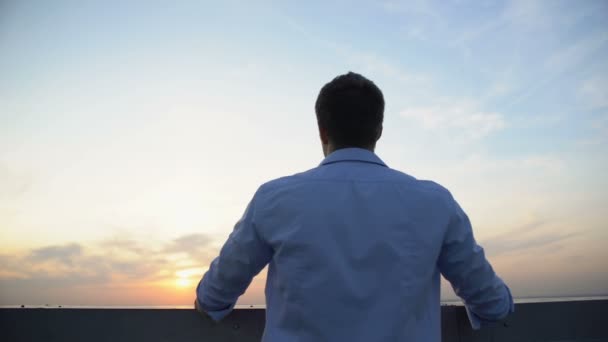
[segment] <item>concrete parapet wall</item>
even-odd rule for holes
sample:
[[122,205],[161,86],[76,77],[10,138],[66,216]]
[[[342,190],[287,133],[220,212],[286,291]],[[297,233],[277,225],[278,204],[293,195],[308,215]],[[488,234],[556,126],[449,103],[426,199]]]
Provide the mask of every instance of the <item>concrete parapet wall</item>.
[[[212,342],[237,341],[244,342],[260,340],[263,332],[266,312],[262,309],[237,309],[220,323],[215,323],[192,310],[176,309],[50,309],[6,308],[0,310],[0,341],[59,341],[63,342],[76,341],[144,341],[148,342],[165,341],[201,341]],[[461,342],[478,341],[509,342],[516,341],[555,342],[578,341],[593,342],[608,341],[608,300],[537,303],[517,304],[515,313],[502,323],[476,331],[471,330],[464,308],[460,306],[442,306],[442,329],[443,341],[456,341]]]

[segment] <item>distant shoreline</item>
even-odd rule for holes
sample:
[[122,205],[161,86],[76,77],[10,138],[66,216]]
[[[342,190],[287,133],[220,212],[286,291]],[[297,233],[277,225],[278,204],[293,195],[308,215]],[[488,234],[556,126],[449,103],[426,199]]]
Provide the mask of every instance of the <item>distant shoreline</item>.
[[[192,305],[143,305],[145,306],[129,305],[71,305],[52,304],[36,305],[20,304],[18,305],[0,305],[0,309],[9,308],[40,309],[40,308],[49,309],[192,309]],[[553,302],[576,301],[603,300],[608,300],[608,295],[597,295],[593,296],[581,296],[559,297],[521,297],[515,298],[515,304],[528,303],[538,303]],[[264,309],[267,307],[263,304],[240,304],[235,306],[235,309]],[[443,300],[440,302],[442,306],[451,305],[460,306],[464,304],[458,299],[451,300]]]

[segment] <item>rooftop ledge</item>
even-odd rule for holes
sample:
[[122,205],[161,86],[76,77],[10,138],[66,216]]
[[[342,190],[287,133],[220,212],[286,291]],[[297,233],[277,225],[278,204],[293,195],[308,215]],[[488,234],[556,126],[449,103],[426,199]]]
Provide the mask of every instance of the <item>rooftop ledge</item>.
[[[265,318],[265,309],[236,309],[219,324],[205,319],[193,310],[177,309],[117,308],[119,309],[97,308],[0,308],[0,340],[5,341],[145,341],[149,342],[162,341],[202,341],[209,342],[240,341],[244,342],[261,340]],[[510,342],[514,341],[557,342],[578,341],[593,342],[608,341],[608,300],[577,301],[516,304],[516,312],[499,324],[476,331],[471,330],[466,314],[462,306],[442,306],[442,331],[443,341],[457,341],[461,342],[476,341]]]

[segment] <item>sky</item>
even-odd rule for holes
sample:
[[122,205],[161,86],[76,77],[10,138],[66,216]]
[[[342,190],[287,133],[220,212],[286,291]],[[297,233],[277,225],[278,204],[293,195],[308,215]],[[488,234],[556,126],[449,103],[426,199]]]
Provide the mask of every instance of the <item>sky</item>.
[[[608,295],[608,152],[608,3],[604,1],[311,1],[291,1],[4,1],[0,5],[0,305],[191,305],[195,286],[232,230],[258,186],[272,179],[312,168],[323,159],[313,106],[321,86],[336,76],[353,70],[371,79],[383,90],[386,102],[384,132],[375,152],[390,166],[421,179],[431,179],[447,187],[469,215],[476,237],[499,275],[508,283],[515,297]],[[241,298],[238,304],[264,304],[264,270]],[[454,293],[444,281],[442,299],[454,299]]]

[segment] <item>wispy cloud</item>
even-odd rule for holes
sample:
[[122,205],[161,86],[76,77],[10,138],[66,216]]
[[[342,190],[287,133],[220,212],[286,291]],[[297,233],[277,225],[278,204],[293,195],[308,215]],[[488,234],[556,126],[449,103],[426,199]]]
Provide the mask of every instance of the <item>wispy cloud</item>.
[[[550,28],[564,21],[565,16],[561,14],[557,7],[549,2],[514,0],[503,3],[477,2],[437,2],[425,0],[407,1],[392,0],[381,3],[382,8],[391,14],[403,14],[406,18],[406,36],[413,38],[422,38],[427,39],[432,36],[434,40],[443,42],[451,46],[459,48],[464,54],[470,56],[475,42],[505,30],[522,34],[528,32]],[[489,10],[498,12],[494,15],[486,15],[481,20],[469,23],[455,22],[449,12],[465,9],[470,13],[485,13]]]
[[130,239],[113,238],[89,245],[74,243],[62,245],[52,245],[33,249],[20,254],[0,256],[0,279],[20,279],[21,281],[44,282],[51,284],[63,284],[101,286],[133,281],[142,282],[175,278],[176,272],[194,267],[205,268],[218,252],[218,248],[213,246],[211,237],[201,234],[189,234],[176,238],[157,249]]
[[74,243],[58,246],[51,246],[35,249],[28,255],[27,259],[33,262],[50,261],[54,260],[67,265],[73,265],[75,259],[82,255],[82,249],[81,245]]
[[579,65],[597,51],[608,44],[608,32],[603,31],[599,31],[574,42],[570,45],[562,49],[555,52],[549,56],[545,63],[545,67],[550,70],[557,72],[563,72],[575,66]]
[[145,248],[138,242],[134,239],[128,238],[122,238],[115,237],[103,240],[97,243],[97,246],[102,250],[112,253],[114,252],[132,254],[143,256],[149,254],[149,249]]
[[[608,39],[605,29],[589,29],[587,34],[574,41],[567,39],[566,33],[590,20],[607,9],[603,2],[590,2],[584,6],[546,1],[513,0],[502,3],[440,3],[432,1],[386,1],[381,6],[390,13],[403,15],[403,30],[409,38],[431,40],[441,44],[450,51],[481,64],[480,68],[488,68],[487,76],[491,83],[487,88],[487,99],[502,98],[503,109],[507,109],[522,102],[533,99],[535,95],[562,83],[562,79],[572,72],[577,72],[592,67],[589,62],[601,48],[605,47]],[[501,41],[495,48],[502,52],[498,64],[485,65],[479,56],[487,56],[486,43],[493,40]],[[447,11],[465,10],[469,13],[490,14],[477,16],[474,23],[456,21]],[[545,50],[541,52],[534,51],[534,46],[545,46]],[[540,65],[540,67],[530,71],[530,65]],[[505,69],[508,77],[503,77]]]
[[[496,35],[498,31],[506,32],[524,38],[532,33],[547,35],[547,32],[552,32],[558,27],[567,28],[588,16],[589,14],[600,10],[600,6],[570,6],[566,8],[561,4],[551,1],[538,1],[513,0],[503,3],[498,3],[496,7],[501,11],[494,16],[487,16],[485,20],[472,26],[467,26],[453,32],[454,36],[449,39],[451,45],[465,47],[478,40],[487,39],[489,35]],[[485,6],[479,3],[472,3],[477,10]],[[451,32],[446,32],[449,36]]]
[[13,199],[21,195],[27,191],[30,187],[32,183],[32,179],[29,175],[22,172],[18,173],[12,168],[7,164],[0,161],[0,200],[7,198]]
[[384,1],[381,5],[386,11],[396,13],[409,13],[424,16],[424,17],[438,20],[441,19],[441,15],[437,8],[430,1],[426,0],[403,1],[395,0]]
[[169,254],[182,253],[186,254],[191,260],[207,260],[215,250],[214,248],[210,248],[213,239],[207,235],[195,233],[182,236],[175,239],[165,246],[162,251]]
[[608,108],[608,75],[604,74],[605,75],[597,75],[582,82],[582,83],[579,89],[579,98],[585,105],[592,109],[597,109]]
[[474,102],[459,101],[454,103],[449,102],[433,105],[408,108],[403,109],[400,113],[401,117],[411,120],[420,124],[424,129],[435,132],[442,132],[447,131],[467,140],[473,140],[482,138],[496,131],[503,129],[506,125],[504,118],[500,113],[480,109]]
[[507,106],[511,106],[522,102],[528,99],[541,90],[550,86],[566,74],[575,70],[578,72],[585,71],[593,67],[594,63],[586,63],[593,55],[608,43],[608,32],[601,31],[590,35],[575,42],[569,46],[556,51],[548,56],[544,64],[544,72],[533,82],[524,88],[510,100]]
[[[580,231],[568,232],[563,232],[553,229],[542,229],[552,224],[548,221],[535,221],[513,229],[508,232],[484,240],[480,242],[490,256],[494,257],[512,253],[521,253],[525,251],[536,250],[550,246],[554,252],[559,248],[558,243],[573,238],[581,236],[585,233]],[[547,251],[543,251],[542,255],[547,255]]]
[[592,119],[589,123],[589,127],[591,131],[591,134],[585,138],[578,141],[578,145],[585,146],[600,146],[604,144],[608,144],[608,113],[605,114],[596,118]]
[[427,75],[412,71],[405,68],[398,63],[392,61],[371,50],[366,50],[331,40],[313,33],[313,31],[297,21],[291,16],[283,12],[276,13],[288,27],[301,35],[307,40],[320,47],[335,54],[348,65],[353,66],[360,73],[378,75],[401,83],[425,85],[431,82],[431,78]]

